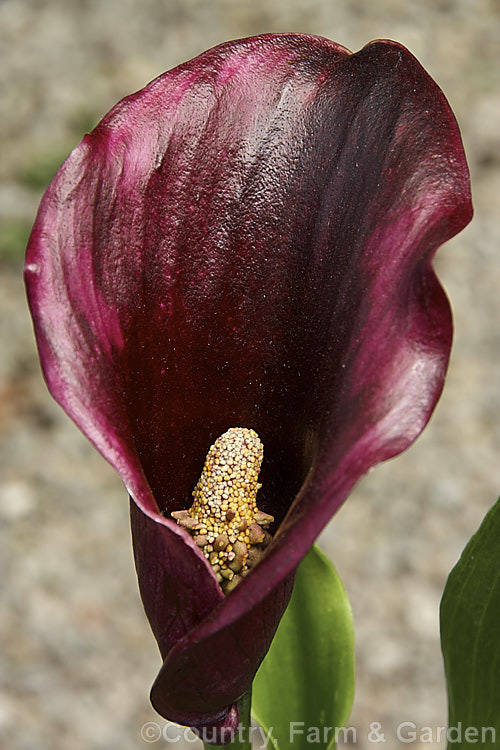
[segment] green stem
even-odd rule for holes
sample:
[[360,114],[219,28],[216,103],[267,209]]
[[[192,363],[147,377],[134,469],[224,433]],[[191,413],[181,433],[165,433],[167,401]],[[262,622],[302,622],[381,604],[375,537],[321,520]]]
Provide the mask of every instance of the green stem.
[[216,746],[205,743],[204,746],[207,750],[251,750],[252,746],[251,719],[251,687],[238,702],[239,717],[240,717],[238,729],[232,742],[223,746]]

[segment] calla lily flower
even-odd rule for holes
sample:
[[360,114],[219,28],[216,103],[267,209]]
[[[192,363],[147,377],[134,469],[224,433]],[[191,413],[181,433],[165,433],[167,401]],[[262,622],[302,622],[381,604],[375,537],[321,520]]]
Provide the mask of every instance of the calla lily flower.
[[[436,248],[468,224],[472,214],[467,167],[457,124],[441,91],[412,55],[396,42],[374,41],[355,54],[328,40],[303,35],[265,35],[224,44],[166,73],[115,106],[71,154],[44,195],[27,250],[26,282],[44,376],[54,397],[121,476],[130,495],[134,552],[142,601],[164,661],[150,695],[157,712],[178,723],[221,729],[238,725],[238,700],[245,694],[269,646],[291,594],[296,567],[361,475],[375,464],[404,450],[424,428],[442,390],[451,345],[452,323],[449,305],[431,265]],[[223,433],[234,426],[255,430],[265,446],[258,497],[260,511],[273,515],[272,538],[257,566],[229,593],[224,593],[213,569],[191,535],[170,513],[188,508],[209,447]]]

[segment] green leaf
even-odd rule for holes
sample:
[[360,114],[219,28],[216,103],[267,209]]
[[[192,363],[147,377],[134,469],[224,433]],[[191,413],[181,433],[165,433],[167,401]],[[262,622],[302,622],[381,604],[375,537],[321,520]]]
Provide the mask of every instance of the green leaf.
[[459,561],[448,578],[441,604],[441,642],[444,659],[448,693],[449,711],[448,747],[457,750],[461,748],[498,748],[500,741],[500,499],[486,516],[477,532],[468,543]]
[[314,547],[299,566],[291,601],[283,617],[269,651],[254,680],[252,710],[253,715],[266,732],[272,731],[272,746],[278,750],[285,750],[291,746],[297,749],[313,747],[317,750],[335,747],[335,728],[341,730],[350,713],[354,692],[354,640],[351,608],[344,588],[331,562],[318,548]]

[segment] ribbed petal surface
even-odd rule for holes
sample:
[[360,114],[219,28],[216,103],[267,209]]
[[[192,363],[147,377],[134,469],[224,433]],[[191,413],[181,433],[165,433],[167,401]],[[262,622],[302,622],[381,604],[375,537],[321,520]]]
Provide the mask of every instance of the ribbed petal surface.
[[[71,154],[44,195],[27,252],[26,280],[44,374],[52,394],[122,477],[130,494],[135,555],[142,600],[165,662],[152,689],[153,704],[164,717],[193,725],[235,725],[237,701],[247,689],[266,651],[290,596],[295,567],[359,477],[373,465],[405,449],[423,429],[441,392],[452,342],[450,307],[430,265],[436,248],[471,220],[468,172],[457,125],[443,94],[411,54],[395,42],[375,41],[354,55],[328,40],[300,35],[269,35],[224,44],[167,73],[116,106]],[[275,536],[263,560],[229,597],[224,597],[208,564],[187,533],[169,518],[170,511],[188,506],[209,445],[231,425],[256,429],[266,448],[258,505],[276,516]]]

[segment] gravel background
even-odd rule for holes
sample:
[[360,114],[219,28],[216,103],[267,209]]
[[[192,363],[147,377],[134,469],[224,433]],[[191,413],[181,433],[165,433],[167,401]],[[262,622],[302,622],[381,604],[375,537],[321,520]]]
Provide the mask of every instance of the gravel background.
[[114,103],[166,69],[226,39],[271,31],[299,31],[327,36],[355,50],[376,37],[394,38],[409,47],[443,88],[459,120],[471,168],[476,213],[474,223],[440,252],[437,267],[454,306],[456,338],[446,391],[427,431],[407,454],[380,467],[363,480],[321,538],[322,545],[332,556],[351,596],[356,625],[358,684],[351,725],[357,727],[359,749],[374,747],[367,737],[370,722],[381,722],[389,747],[444,747],[426,743],[398,744],[394,735],[399,721],[435,726],[446,724],[446,703],[438,636],[438,603],[448,572],[500,489],[499,293],[500,131],[500,3],[496,0],[347,1],[305,0],[180,1],[126,0],[0,0],[0,316],[0,522],[1,607],[0,612],[0,744],[13,750],[136,750],[145,747],[140,727],[149,720],[163,725],[148,703],[148,691],[160,661],[138,597],[129,539],[127,498],[119,480],[52,401],[41,380],[20,276],[23,247],[43,188],[73,145]]

